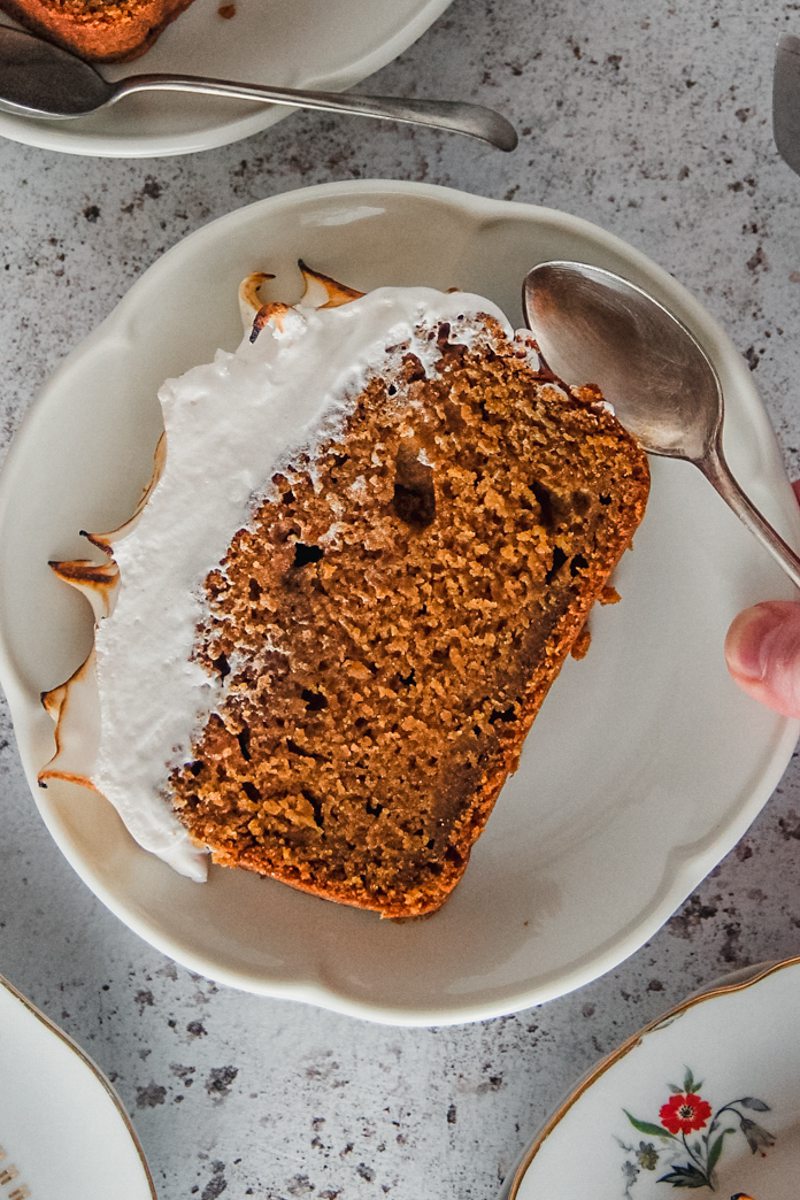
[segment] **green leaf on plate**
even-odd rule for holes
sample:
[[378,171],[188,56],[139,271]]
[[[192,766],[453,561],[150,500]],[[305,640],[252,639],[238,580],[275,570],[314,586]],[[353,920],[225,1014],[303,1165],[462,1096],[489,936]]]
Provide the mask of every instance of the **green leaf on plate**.
[[707,1176],[690,1163],[684,1166],[675,1166],[665,1175],[659,1177],[658,1182],[670,1182],[674,1188],[681,1188],[696,1189],[708,1186]]
[[723,1146],[724,1138],[727,1134],[734,1131],[726,1128],[712,1143],[709,1151],[707,1168],[709,1176],[712,1174],[721,1154]]
[[632,1126],[638,1131],[649,1136],[653,1136],[669,1138],[674,1138],[674,1135],[667,1130],[653,1123],[641,1121],[637,1119],[627,1110],[623,1109]]

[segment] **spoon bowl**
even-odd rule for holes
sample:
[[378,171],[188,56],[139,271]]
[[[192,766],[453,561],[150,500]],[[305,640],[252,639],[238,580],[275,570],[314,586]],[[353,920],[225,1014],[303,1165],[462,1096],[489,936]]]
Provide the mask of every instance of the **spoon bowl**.
[[14,114],[35,118],[66,119],[84,116],[102,107],[110,101],[115,89],[90,64],[60,47],[21,30],[0,25],[0,107]]
[[63,120],[87,116],[115,104],[130,95],[148,91],[189,92],[285,106],[375,118],[438,128],[482,140],[504,151],[514,150],[518,141],[515,129],[502,115],[483,106],[457,101],[384,97],[279,88],[197,76],[156,74],[129,76],[112,84],[89,63],[36,35],[0,25],[0,109],[32,119]]
[[556,261],[536,265],[527,275],[523,287],[523,306],[527,323],[536,337],[544,358],[555,374],[574,386],[594,382],[614,409],[619,421],[649,453],[686,460],[699,468],[749,530],[765,545],[796,585],[800,588],[800,560],[753,504],[732,475],[722,448],[724,400],[721,383],[707,355],[688,328],[644,290],[611,272],[584,263]]

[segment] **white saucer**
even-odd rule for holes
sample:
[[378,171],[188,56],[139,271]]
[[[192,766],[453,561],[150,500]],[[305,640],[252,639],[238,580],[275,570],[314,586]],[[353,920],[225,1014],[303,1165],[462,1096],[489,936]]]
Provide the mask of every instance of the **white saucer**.
[[0,976],[0,1061],[2,1065],[2,1086],[0,1090],[0,1195],[5,1200],[120,1200],[156,1200],[155,1189],[140,1144],[117,1094],[103,1075],[78,1046],[14,988]]
[[446,1023],[489,1017],[550,999],[594,979],[642,945],[742,835],[776,786],[796,743],[799,725],[761,708],[738,691],[726,674],[721,647],[728,624],[738,609],[758,599],[792,596],[784,576],[691,466],[653,459],[653,488],[646,518],[617,575],[622,602],[592,616],[593,643],[584,662],[568,661],[526,743],[519,771],[505,788],[454,897],[433,919],[396,925],[239,872],[214,869],[208,886],[193,885],[135,846],[106,802],[78,789],[35,787],[36,770],[52,753],[53,725],[39,705],[39,692],[64,680],[92,643],[89,607],[50,573],[47,560],[81,555],[80,528],[113,528],[129,516],[148,477],[160,424],[158,384],[240,339],[236,295],[239,279],[256,268],[276,272],[279,294],[289,300],[301,290],[296,257],[361,289],[380,284],[458,285],[491,297],[518,322],[520,286],[526,267],[544,259],[579,257],[613,269],[643,284],[679,314],[703,342],[720,372],[728,402],[726,445],[733,470],[790,541],[800,542],[800,519],[769,425],[745,364],[716,324],[675,281],[636,251],[586,222],[546,209],[489,200],[423,185],[375,181],[326,185],[268,199],[210,224],[167,253],[142,277],[107,321],[70,356],[48,384],[19,432],[0,481],[0,676],[11,703],[20,752],[40,810],[56,841],[87,885],[140,936],[200,973],[256,993],[297,998],[370,1019],[407,1024]]

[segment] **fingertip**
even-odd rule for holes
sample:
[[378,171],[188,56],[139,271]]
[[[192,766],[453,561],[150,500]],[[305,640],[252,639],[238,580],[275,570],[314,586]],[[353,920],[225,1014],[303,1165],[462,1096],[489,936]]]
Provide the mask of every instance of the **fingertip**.
[[766,666],[764,654],[765,638],[768,630],[772,628],[773,622],[771,615],[764,605],[756,605],[739,613],[731,624],[726,637],[724,649],[728,669],[739,682],[753,682],[763,679]]
[[800,603],[775,601],[758,604],[737,615],[728,632],[725,644],[725,657],[730,674],[739,686],[753,698],[785,716],[800,717]]

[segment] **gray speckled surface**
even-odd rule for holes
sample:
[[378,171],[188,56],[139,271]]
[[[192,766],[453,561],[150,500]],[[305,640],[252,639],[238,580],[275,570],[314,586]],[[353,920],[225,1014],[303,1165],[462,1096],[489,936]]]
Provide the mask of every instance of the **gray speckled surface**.
[[[5,143],[0,146],[0,218],[2,222],[2,441],[6,445],[36,391],[66,351],[82,339],[161,251],[207,220],[270,193],[334,178],[391,177],[422,179],[485,194],[540,202],[591,218],[651,254],[701,297],[743,350],[772,414],[789,468],[800,472],[800,424],[796,381],[800,375],[800,183],[778,159],[771,142],[770,79],[774,39],[785,28],[800,32],[798,5],[772,1],[612,0],[591,7],[577,0],[459,0],[418,44],[371,82],[370,91],[466,95],[503,107],[523,131],[521,148],[509,158],[435,133],[300,114],[251,140],[191,158],[131,162],[76,159]],[[506,1019],[446,1030],[394,1030],[219,988],[170,963],[127,931],[79,882],[47,835],[27,791],[6,717],[0,735],[3,841],[0,880],[0,969],[87,1049],[115,1082],[142,1138],[161,1199],[232,1197],[419,1200],[419,1196],[491,1198],[530,1134],[567,1087],[600,1055],[688,992],[738,965],[800,951],[800,770],[796,762],[748,835],[652,942],[610,975],[557,1002]]]

